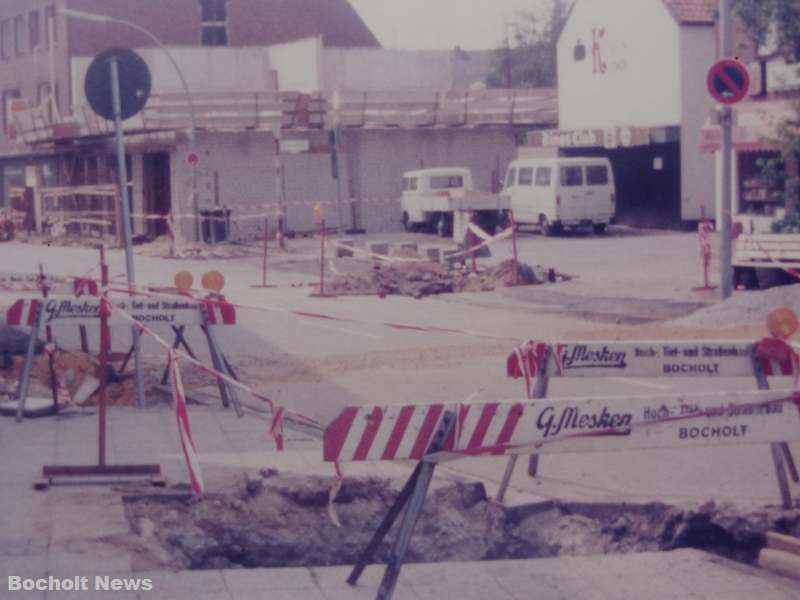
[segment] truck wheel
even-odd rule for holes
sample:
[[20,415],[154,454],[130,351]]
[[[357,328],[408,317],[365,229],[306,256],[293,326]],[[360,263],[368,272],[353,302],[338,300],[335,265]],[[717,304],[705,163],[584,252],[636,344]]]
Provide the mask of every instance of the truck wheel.
[[592,227],[594,233],[598,235],[602,235],[605,234],[607,225],[604,223],[595,223]]
[[545,215],[540,215],[539,220],[539,226],[542,234],[549,237],[553,236],[556,232],[556,228],[551,224]]

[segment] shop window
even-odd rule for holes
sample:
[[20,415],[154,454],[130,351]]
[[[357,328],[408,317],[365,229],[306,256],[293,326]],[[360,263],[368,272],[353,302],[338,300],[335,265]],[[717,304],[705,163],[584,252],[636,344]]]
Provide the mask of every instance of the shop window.
[[204,46],[225,46],[228,44],[227,31],[227,19],[226,0],[200,0],[202,14],[201,33],[201,44]]
[[41,33],[39,12],[34,10],[29,12],[28,18],[29,40],[29,48],[32,53],[37,49],[41,41]]
[[19,15],[14,18],[14,48],[16,56],[22,56],[25,52],[25,20],[23,15]]
[[764,171],[764,164],[771,159],[779,158],[779,154],[775,152],[743,152],[738,154],[739,180],[739,212],[745,214],[773,216],[777,209],[785,207],[783,182],[779,178],[767,176]]
[[46,82],[38,84],[37,91],[37,106],[44,111],[47,116],[48,122],[52,123],[55,119],[54,108],[54,103],[57,112],[58,102],[58,87],[56,84],[56,90],[54,96],[51,101],[51,90],[50,83]]

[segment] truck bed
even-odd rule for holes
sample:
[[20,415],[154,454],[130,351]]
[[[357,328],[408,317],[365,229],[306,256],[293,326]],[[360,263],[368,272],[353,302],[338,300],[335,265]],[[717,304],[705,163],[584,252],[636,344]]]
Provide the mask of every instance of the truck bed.
[[800,234],[779,234],[764,233],[760,234],[742,234],[734,242],[733,265],[739,267],[745,267],[768,268],[772,267],[783,268],[800,268]]

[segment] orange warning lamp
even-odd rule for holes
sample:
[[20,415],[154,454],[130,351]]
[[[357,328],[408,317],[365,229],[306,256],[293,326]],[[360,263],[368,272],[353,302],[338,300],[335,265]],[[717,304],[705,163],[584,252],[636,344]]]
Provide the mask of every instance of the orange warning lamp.
[[317,225],[319,225],[322,223],[323,215],[323,209],[321,204],[317,203],[314,207],[314,220]]
[[780,339],[787,339],[793,336],[798,330],[800,326],[797,315],[789,307],[780,307],[770,312],[767,317],[767,327],[771,335]]
[[201,284],[204,289],[220,292],[223,288],[225,283],[225,278],[219,271],[209,271],[202,276]]
[[193,282],[193,277],[191,273],[187,271],[180,271],[175,275],[174,279],[174,283],[176,288],[182,290],[186,290],[191,289]]

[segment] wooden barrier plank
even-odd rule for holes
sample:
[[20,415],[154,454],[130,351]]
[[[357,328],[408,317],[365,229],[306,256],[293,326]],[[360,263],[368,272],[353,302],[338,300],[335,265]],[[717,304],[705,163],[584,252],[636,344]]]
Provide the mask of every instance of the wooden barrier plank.
[[800,556],[800,538],[774,532],[767,532],[766,536],[767,542],[767,548],[790,553],[795,555]]
[[762,549],[759,555],[758,563],[761,568],[780,575],[796,579],[800,579],[800,556],[778,550],[768,549]]

